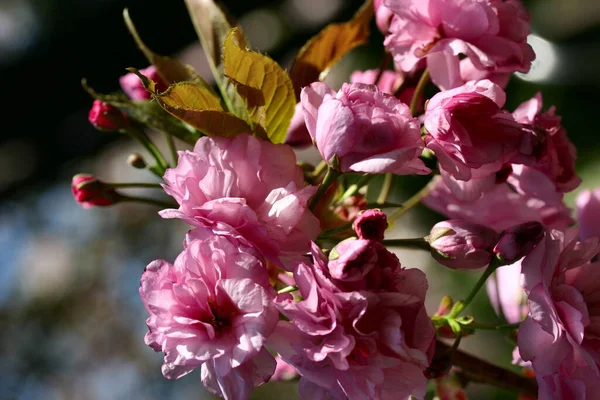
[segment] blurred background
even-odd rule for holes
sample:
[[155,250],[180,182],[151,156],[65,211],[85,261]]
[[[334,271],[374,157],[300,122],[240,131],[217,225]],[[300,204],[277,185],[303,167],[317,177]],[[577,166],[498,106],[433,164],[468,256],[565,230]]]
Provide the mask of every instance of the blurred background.
[[[143,344],[146,314],[138,295],[139,278],[147,262],[160,257],[172,261],[179,252],[186,227],[181,221],[161,220],[151,206],[120,205],[112,208],[84,210],[70,196],[71,175],[85,171],[108,181],[153,181],[149,172],[136,170],[126,164],[127,154],[142,150],[118,135],[98,132],[86,120],[92,100],[79,83],[84,76],[96,90],[106,93],[118,90],[118,79],[128,67],[143,68],[148,65],[122,23],[122,9],[128,7],[144,41],[159,54],[179,56],[208,78],[209,73],[182,0],[0,0],[0,87],[3,92],[0,143],[0,399],[210,399],[195,372],[176,382],[168,382],[160,373],[161,356]],[[578,0],[535,0],[525,2],[531,11],[534,36],[530,40],[539,56],[529,74],[513,78],[508,88],[510,110],[542,89],[546,106],[554,104],[579,152],[578,170],[584,181],[582,188],[600,185],[600,144],[597,123],[600,104],[600,1]],[[358,0],[308,0],[246,1],[224,0],[224,4],[240,22],[253,45],[288,67],[299,47],[327,23],[349,19],[362,1]],[[400,254],[404,266],[427,268],[431,287],[429,305],[432,313],[443,293],[460,297],[477,274],[450,272],[429,264],[426,255],[408,252]],[[382,52],[382,36],[373,28],[372,45],[353,51],[332,71],[333,86],[347,80],[352,70],[378,67]],[[499,334],[483,333],[463,341],[462,347],[498,364],[509,365],[512,344]],[[405,217],[396,228],[399,237],[423,235],[439,216],[421,207]],[[294,398],[296,394],[293,383],[268,384],[256,391],[254,398]],[[512,399],[514,395],[473,385],[469,389],[472,398]],[[494,312],[483,294],[473,311],[480,316]],[[416,183],[409,180],[398,186],[406,192],[395,194],[400,199],[408,195]],[[566,198],[571,205],[576,192]]]

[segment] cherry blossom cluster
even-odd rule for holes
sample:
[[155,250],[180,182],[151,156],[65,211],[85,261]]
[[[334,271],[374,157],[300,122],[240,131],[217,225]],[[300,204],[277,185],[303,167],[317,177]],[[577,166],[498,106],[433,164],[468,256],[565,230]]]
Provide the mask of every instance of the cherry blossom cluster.
[[[190,226],[180,255],[172,262],[157,259],[145,267],[139,293],[148,313],[146,344],[164,355],[162,371],[167,379],[177,379],[197,369],[207,390],[226,399],[248,399],[254,387],[271,380],[296,380],[301,399],[424,399],[429,379],[436,379],[435,391],[442,398],[463,398],[465,382],[489,374],[483,381],[541,399],[593,399],[600,387],[600,261],[600,191],[582,191],[577,200],[577,226],[562,198],[582,183],[575,171],[576,152],[554,107],[545,108],[539,93],[513,110],[505,110],[506,86],[513,72],[527,72],[536,56],[526,40],[530,32],[529,15],[519,0],[376,0],[368,4],[385,39],[383,45],[394,68],[354,72],[338,91],[317,80],[301,89],[285,142],[276,144],[252,132],[199,138],[191,149],[179,151],[171,167],[157,149],[140,134],[137,116],[100,99],[95,101],[88,118],[101,130],[122,131],[141,141],[157,162],[151,166],[137,153],[129,158],[132,167],[148,169],[162,178],[161,189],[175,201],[170,203],[123,194],[128,187],[153,187],[149,184],[106,183],[87,173],[73,177],[74,198],[85,207],[111,205],[126,201],[160,205],[160,217],[180,219]],[[436,262],[450,269],[484,269],[482,277],[461,301],[445,296],[437,312],[429,316],[424,306],[429,284],[422,269],[405,267],[390,248],[411,247],[426,250]],[[523,366],[523,374],[503,370],[504,381],[493,381],[500,368],[488,362],[484,367],[458,355],[461,340],[481,329],[496,329],[518,334],[513,363]],[[435,224],[423,238],[386,239],[389,223],[420,202],[450,219]],[[134,103],[151,103],[159,92],[171,90],[153,65],[139,72],[157,87],[151,91],[133,72],[120,78],[121,89]],[[387,202],[393,175],[429,175],[430,182],[402,205]],[[477,291],[485,286],[501,323],[490,324],[464,313]],[[313,145],[323,159],[317,167],[297,161],[294,148]],[[367,202],[366,190],[382,174],[382,191],[375,204]],[[455,341],[450,347],[442,339]]]

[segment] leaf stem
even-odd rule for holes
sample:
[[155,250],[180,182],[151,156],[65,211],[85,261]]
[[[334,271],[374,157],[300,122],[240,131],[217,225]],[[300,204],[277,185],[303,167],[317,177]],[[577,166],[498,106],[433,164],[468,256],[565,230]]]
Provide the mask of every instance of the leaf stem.
[[376,201],[377,203],[382,204],[386,202],[392,187],[393,183],[393,174],[391,173],[386,173],[384,177],[384,181],[379,195]]
[[176,208],[177,206],[173,204],[154,199],[141,197],[120,195],[120,202],[129,202],[146,204],[156,206],[160,208]]
[[374,175],[370,175],[366,174],[361,177],[359,181],[349,186],[348,188],[336,202],[336,206],[342,204],[344,200],[354,195],[374,177]]
[[418,82],[412,97],[410,105],[410,111],[412,116],[416,118],[417,109],[419,104],[419,100],[425,89],[430,80],[429,70],[426,68]]
[[449,318],[456,318],[472,301],[481,288],[482,288],[487,280],[500,265],[498,261],[494,257],[482,275],[478,280],[465,300],[461,302],[456,304],[449,316]]
[[382,243],[383,245],[393,247],[400,247],[417,248],[429,251],[430,247],[429,243],[423,238],[411,238],[407,239],[395,239],[383,240]]
[[331,184],[333,184],[336,180],[341,174],[341,172],[330,167],[327,167],[327,171],[323,180],[316,193],[311,200],[309,205],[309,209],[314,212],[316,206],[318,202],[327,190]]
[[433,187],[433,180],[432,180],[402,204],[400,208],[388,216],[388,220],[391,221],[397,219],[413,207],[417,205],[425,197],[426,197]]

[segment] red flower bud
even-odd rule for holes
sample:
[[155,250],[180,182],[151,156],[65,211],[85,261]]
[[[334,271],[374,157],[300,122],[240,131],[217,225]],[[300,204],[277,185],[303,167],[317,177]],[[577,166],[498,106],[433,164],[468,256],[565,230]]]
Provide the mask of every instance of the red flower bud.
[[84,208],[89,208],[95,206],[109,206],[118,202],[120,197],[113,189],[97,179],[96,177],[88,174],[78,174],[73,177],[72,182],[72,192],[75,199]]
[[88,119],[92,125],[98,129],[103,130],[112,131],[120,129],[123,126],[126,119],[126,115],[116,108],[100,100],[95,100],[89,113]]
[[381,211],[377,209],[371,209],[360,214],[353,223],[353,227],[360,239],[379,241],[383,241],[385,231],[388,227],[387,216]]

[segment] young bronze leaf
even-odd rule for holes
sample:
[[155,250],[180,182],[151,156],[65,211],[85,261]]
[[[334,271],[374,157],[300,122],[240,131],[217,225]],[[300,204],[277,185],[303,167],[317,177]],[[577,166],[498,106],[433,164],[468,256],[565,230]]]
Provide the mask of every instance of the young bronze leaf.
[[351,50],[367,42],[370,32],[370,23],[373,16],[373,0],[367,0],[349,22],[329,25],[305,44],[299,52],[296,58],[290,74],[294,87],[297,99],[299,99],[300,92],[303,87],[323,78],[329,68],[336,63]]
[[255,124],[254,131],[259,126],[263,128],[269,139],[274,143],[283,143],[294,111],[296,101],[293,86],[289,75],[272,59],[264,55],[246,49],[246,43],[244,35],[235,27],[230,32],[225,42],[224,51],[224,59],[225,75],[233,81],[239,94],[245,101],[251,121]]
[[156,67],[158,73],[165,83],[170,84],[178,82],[189,81],[198,83],[208,87],[205,81],[196,73],[192,67],[177,60],[169,57],[159,55],[155,53],[149,48],[145,44],[141,39],[130,17],[127,8],[123,12],[123,16],[128,29],[134,38],[138,46],[150,63]]
[[233,137],[242,133],[250,133],[252,128],[243,120],[231,114],[221,110],[217,110],[197,109],[185,107],[173,107],[159,100],[158,103],[169,113],[201,131],[209,136]]
[[163,103],[175,108],[182,107],[197,109],[222,110],[220,98],[211,91],[204,87],[191,82],[181,82],[170,86],[163,94],[155,94],[154,97]]

